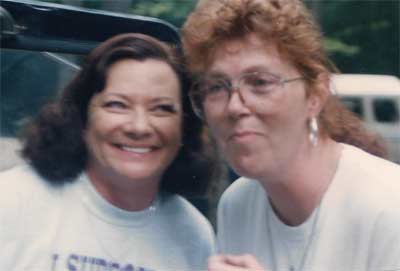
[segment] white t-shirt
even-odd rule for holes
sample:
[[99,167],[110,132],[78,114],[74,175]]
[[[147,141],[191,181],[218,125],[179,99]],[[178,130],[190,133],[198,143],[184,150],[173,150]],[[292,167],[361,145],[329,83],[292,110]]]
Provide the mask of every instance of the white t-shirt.
[[58,186],[53,186],[39,177],[28,167],[20,167],[0,174],[0,270],[9,271],[133,271],[204,270],[208,258],[214,251],[214,236],[212,228],[208,221],[185,199],[176,195],[163,196],[159,195],[153,206],[143,211],[131,212],[120,209],[110,204],[98,193],[84,173],[74,182]]
[[218,243],[220,252],[235,254],[249,253],[254,255],[267,270],[347,271],[371,271],[400,270],[400,166],[369,154],[355,147],[344,144],[337,171],[320,205],[305,222],[297,227],[288,227],[277,218],[272,210],[267,198],[267,194],[258,181],[245,178],[241,178],[231,185],[221,198],[218,213]]

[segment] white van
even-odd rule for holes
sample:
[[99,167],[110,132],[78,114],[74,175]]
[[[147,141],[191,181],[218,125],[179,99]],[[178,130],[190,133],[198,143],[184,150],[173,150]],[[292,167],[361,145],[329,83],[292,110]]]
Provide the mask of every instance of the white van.
[[400,163],[400,81],[397,77],[388,75],[349,74],[339,74],[333,76],[331,82],[331,89],[333,93],[336,93],[348,108],[359,116],[365,122],[367,127],[377,132],[386,140],[388,148],[390,160]]

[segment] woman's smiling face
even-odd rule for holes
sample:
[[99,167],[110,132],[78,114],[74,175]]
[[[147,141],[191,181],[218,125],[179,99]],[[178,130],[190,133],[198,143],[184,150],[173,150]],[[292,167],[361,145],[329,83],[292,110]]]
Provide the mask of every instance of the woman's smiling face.
[[[204,115],[209,126],[227,160],[239,175],[257,179],[284,172],[308,142],[308,130],[307,121],[314,113],[311,104],[311,100],[307,99],[304,82],[300,80],[293,81],[289,80],[290,82],[277,85],[272,92],[260,97],[256,100],[247,98],[245,94],[240,95],[240,89],[232,91],[230,98],[223,104],[217,105],[210,100],[204,99]],[[230,79],[240,78],[244,74],[251,72],[267,72],[278,76],[283,80],[301,77],[299,73],[291,63],[282,58],[273,42],[267,42],[260,39],[256,36],[249,36],[244,39],[233,40],[227,41],[217,49],[212,62],[207,71],[208,75],[217,74]]]
[[159,182],[164,172],[176,156],[181,142],[182,117],[180,85],[177,75],[167,63],[156,59],[148,59],[141,61],[129,59],[117,61],[109,68],[104,89],[93,97],[90,102],[88,112],[88,121],[84,136],[88,149],[89,156],[87,169],[97,175],[116,179],[121,178],[139,182]]

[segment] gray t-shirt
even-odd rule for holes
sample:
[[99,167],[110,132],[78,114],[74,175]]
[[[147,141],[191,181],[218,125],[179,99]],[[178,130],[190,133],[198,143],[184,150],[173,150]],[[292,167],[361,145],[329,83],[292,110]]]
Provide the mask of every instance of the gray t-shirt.
[[79,271],[83,270],[110,271],[130,271],[205,270],[208,256],[214,253],[214,234],[210,223],[185,199],[176,195],[159,195],[151,208],[137,212],[131,212],[120,209],[110,204],[98,193],[84,173],[74,182],[60,186],[52,186],[43,180],[28,166],[13,169],[0,174],[0,258],[0,270],[14,271]]

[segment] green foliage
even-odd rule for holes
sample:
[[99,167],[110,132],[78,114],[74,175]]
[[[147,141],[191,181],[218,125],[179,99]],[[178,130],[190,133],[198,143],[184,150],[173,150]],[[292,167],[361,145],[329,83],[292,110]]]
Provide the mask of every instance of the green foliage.
[[340,54],[351,57],[357,55],[360,51],[360,47],[358,46],[350,45],[343,42],[337,39],[334,39],[328,37],[324,39],[324,46],[327,51],[331,53]]
[[181,27],[186,18],[188,13],[195,8],[197,0],[149,0],[143,1],[137,0],[133,2],[132,7],[130,13],[160,18],[169,22],[178,27]]
[[394,0],[366,1],[349,0],[345,1],[320,1],[318,7],[318,16],[326,37],[325,46],[336,64],[342,72],[350,73],[371,73],[400,75],[400,1]]
[[[313,10],[320,22],[326,38],[324,42],[325,47],[332,58],[342,72],[353,73],[371,73],[400,75],[400,0],[374,0],[370,1],[354,0],[305,0],[308,6]],[[197,3],[197,0],[63,0],[46,0],[53,2],[67,2],[71,4],[75,1],[85,7],[100,9],[111,6],[119,1],[126,1],[131,9],[122,12],[160,18],[169,22],[177,27],[181,27],[187,16]]]

